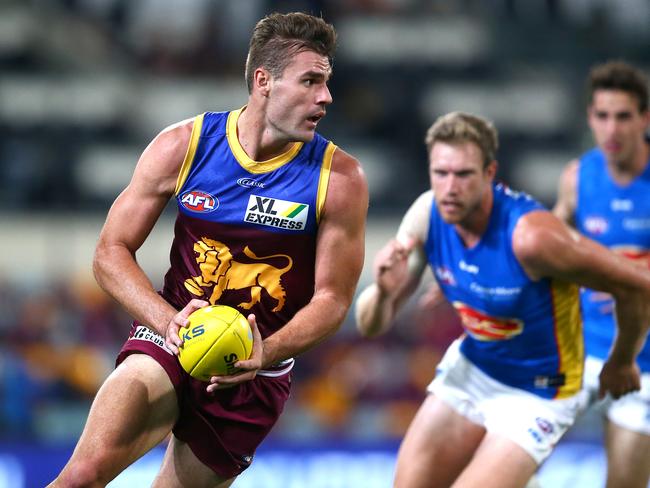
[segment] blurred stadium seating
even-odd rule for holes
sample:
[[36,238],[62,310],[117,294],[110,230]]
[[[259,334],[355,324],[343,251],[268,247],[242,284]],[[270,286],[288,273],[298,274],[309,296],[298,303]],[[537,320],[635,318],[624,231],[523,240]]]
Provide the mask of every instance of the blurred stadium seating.
[[[138,0],[5,0],[0,3],[0,335],[0,486],[36,486],[43,481],[25,480],[24,463],[37,462],[30,450],[52,448],[53,469],[61,465],[80,431],[95,390],[109,371],[128,329],[128,316],[96,287],[89,270],[94,244],[110,203],[128,181],[138,155],[154,135],[166,125],[207,110],[225,110],[246,103],[243,69],[249,34],[256,20],[270,11],[301,10],[321,14],[339,29],[340,45],[331,86],[335,102],[319,130],[361,160],[369,179],[371,198],[366,264],[361,285],[368,283],[373,253],[395,230],[399,216],[426,186],[424,133],[435,117],[449,110],[467,110],[493,118],[501,132],[500,178],[552,204],[561,165],[591,144],[584,120],[583,80],[591,63],[620,57],[650,69],[650,3],[645,0],[507,0],[490,2],[442,0],[306,0],[282,1]],[[390,334],[372,342],[359,339],[350,318],[334,338],[298,359],[293,398],[268,443],[289,447],[316,441],[326,453],[329,446],[383,446],[371,463],[391,456],[421,398],[442,350],[460,332],[455,316],[446,306],[418,310],[411,302]],[[174,212],[170,207],[137,257],[155,282],[161,283],[166,266]],[[593,450],[598,439],[597,419],[572,436]],[[566,477],[547,486],[584,486]],[[279,486],[305,486],[298,477]]]

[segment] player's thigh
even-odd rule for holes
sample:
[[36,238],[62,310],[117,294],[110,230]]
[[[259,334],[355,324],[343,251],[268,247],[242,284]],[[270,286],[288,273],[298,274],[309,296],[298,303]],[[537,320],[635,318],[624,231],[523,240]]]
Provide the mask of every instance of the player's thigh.
[[485,434],[485,428],[470,421],[430,393],[423,403],[410,426],[399,450],[394,484],[398,488],[433,488],[450,486],[453,481],[469,462]]
[[467,488],[480,486],[482,488],[524,488],[539,466],[536,461],[519,445],[513,441],[501,435],[488,432],[485,436],[470,463],[463,471],[454,484],[452,488]]
[[607,422],[606,433],[607,458],[608,462],[607,475],[607,488],[647,488],[650,477],[650,436],[620,427],[612,422]]
[[71,469],[84,464],[87,470],[95,471],[100,479],[111,479],[126,467],[163,440],[170,431],[178,415],[178,405],[175,390],[164,369],[152,357],[142,354],[133,354],[125,359],[110,375],[99,390],[93,402],[85,427],[69,464]]
[[234,482],[235,478],[226,479],[221,477],[200,461],[196,457],[186,443],[179,440],[173,434],[170,440],[159,472],[151,487],[156,488],[182,488],[186,487],[201,488],[227,488]]

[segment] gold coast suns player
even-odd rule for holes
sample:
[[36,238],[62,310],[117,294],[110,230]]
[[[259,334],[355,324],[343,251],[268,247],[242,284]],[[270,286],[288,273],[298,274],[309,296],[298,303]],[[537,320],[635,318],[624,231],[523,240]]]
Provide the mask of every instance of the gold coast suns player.
[[[593,67],[587,80],[588,120],[597,147],[591,149],[569,163],[563,172],[558,199],[554,211],[558,217],[575,226],[578,231],[647,269],[650,264],[650,141],[647,131],[650,126],[649,89],[648,79],[640,69],[620,61],[611,61]],[[605,416],[605,443],[607,455],[607,488],[646,488],[650,479],[650,340],[646,342],[636,361],[643,375],[641,390],[614,401],[610,398],[598,401],[598,377],[612,345],[616,329],[612,295],[585,288],[581,292],[581,307],[584,321],[586,356],[585,369],[585,388],[589,393],[591,404]]]
[[397,488],[432,488],[478,486],[486,488],[523,488],[576,417],[587,400],[582,392],[583,348],[577,285],[591,285],[616,294],[619,333],[603,371],[600,389],[617,397],[639,388],[640,378],[634,360],[650,324],[650,273],[645,273],[591,240],[579,237],[530,196],[495,183],[497,131],[488,120],[469,114],[457,112],[440,116],[427,133],[431,190],[420,196],[406,213],[396,239],[389,242],[375,257],[375,282],[360,294],[356,307],[359,330],[368,336],[387,330],[398,308],[417,287],[424,268],[429,263],[441,291],[460,315],[466,334],[449,347],[438,367],[428,395],[410,426],[398,454],[395,484]]

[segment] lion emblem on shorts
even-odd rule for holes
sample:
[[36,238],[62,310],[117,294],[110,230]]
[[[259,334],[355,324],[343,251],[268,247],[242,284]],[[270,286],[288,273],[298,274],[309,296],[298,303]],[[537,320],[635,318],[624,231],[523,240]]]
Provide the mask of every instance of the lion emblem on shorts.
[[[228,246],[221,242],[204,237],[195,243],[193,249],[198,254],[197,261],[202,275],[192,277],[185,280],[184,285],[186,289],[196,296],[204,296],[207,292],[202,288],[213,286],[208,302],[215,304],[226,290],[237,290],[250,289],[251,298],[250,302],[242,302],[237,306],[247,310],[260,301],[262,289],[278,302],[273,312],[280,311],[285,305],[286,293],[281,282],[282,275],[292,268],[293,261],[289,255],[281,254],[259,257],[247,246],[242,250],[247,257],[260,262],[252,263],[244,263],[235,261]],[[269,264],[266,260],[279,257],[287,259],[287,265],[283,268],[278,268]]]

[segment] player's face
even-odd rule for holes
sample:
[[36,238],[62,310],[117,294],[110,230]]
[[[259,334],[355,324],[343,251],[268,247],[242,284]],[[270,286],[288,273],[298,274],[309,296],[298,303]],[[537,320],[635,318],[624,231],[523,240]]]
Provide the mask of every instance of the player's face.
[[297,53],[279,78],[272,79],[267,108],[267,118],[269,125],[283,137],[291,141],[297,141],[308,142],[312,140],[318,123],[325,115],[327,106],[333,102],[327,83],[331,75],[331,68],[328,58],[312,51],[302,51]]
[[480,207],[486,193],[490,191],[491,186],[496,170],[496,163],[492,162],[485,169],[482,152],[474,142],[454,143],[435,142],[431,149],[429,166],[431,186],[434,192],[436,205],[441,216],[449,224],[461,224],[471,218],[476,209]]
[[597,90],[594,94],[592,103],[588,110],[588,119],[596,144],[600,147],[608,161],[615,164],[631,162],[643,147],[644,141],[644,133],[648,126],[649,114],[640,112],[638,106],[638,100],[632,95],[626,92],[618,90]]

